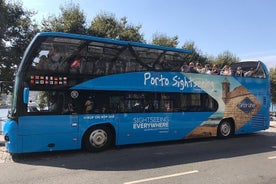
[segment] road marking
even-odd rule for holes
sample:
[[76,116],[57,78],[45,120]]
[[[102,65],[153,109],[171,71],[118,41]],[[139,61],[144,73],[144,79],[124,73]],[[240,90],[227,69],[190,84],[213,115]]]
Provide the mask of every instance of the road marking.
[[199,172],[198,170],[195,170],[186,172],[171,174],[172,175],[167,175],[156,177],[149,178],[138,180],[127,182],[123,183],[126,184],[135,184],[145,182],[156,180],[164,179],[174,177],[180,176],[184,175],[191,174]]
[[276,159],[276,156],[271,156],[273,157],[268,157],[268,159]]

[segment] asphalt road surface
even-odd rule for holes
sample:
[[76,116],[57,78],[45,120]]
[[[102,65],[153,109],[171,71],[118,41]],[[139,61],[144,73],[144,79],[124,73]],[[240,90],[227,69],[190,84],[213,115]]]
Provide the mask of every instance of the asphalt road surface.
[[5,152],[4,147],[0,147],[0,183],[16,184],[43,183],[68,183],[119,184],[183,184],[196,184],[200,183],[209,184],[276,184],[276,123],[274,122],[268,130],[246,135],[238,136],[228,139],[218,139],[214,138],[202,139],[196,139],[187,141],[169,142],[154,144],[147,144],[127,146],[112,149],[101,153],[93,154],[82,151],[72,151],[26,154],[12,158],[8,153]]

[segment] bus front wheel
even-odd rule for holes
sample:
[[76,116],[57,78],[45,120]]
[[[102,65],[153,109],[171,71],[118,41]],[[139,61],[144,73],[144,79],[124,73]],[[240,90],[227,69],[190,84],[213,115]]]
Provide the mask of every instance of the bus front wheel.
[[218,132],[217,130],[218,137],[222,138],[226,138],[231,136],[233,133],[233,129],[234,131],[231,121],[227,120],[223,120],[219,125],[218,128]]
[[85,149],[90,152],[99,152],[107,149],[111,146],[112,142],[112,134],[110,128],[107,126],[102,125],[100,126],[90,127],[92,128],[88,129],[84,136],[83,142],[84,146]]

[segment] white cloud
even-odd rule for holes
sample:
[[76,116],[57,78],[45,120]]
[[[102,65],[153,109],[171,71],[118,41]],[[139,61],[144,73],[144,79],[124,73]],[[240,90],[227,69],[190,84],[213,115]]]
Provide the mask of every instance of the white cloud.
[[265,56],[260,59],[266,64],[268,68],[275,68],[276,66],[276,55],[272,55],[268,56]]

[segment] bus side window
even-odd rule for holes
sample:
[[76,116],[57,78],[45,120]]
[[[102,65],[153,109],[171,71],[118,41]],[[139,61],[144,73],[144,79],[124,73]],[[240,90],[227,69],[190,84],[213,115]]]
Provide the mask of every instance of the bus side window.
[[172,100],[170,95],[168,94],[162,94],[161,96],[161,100],[160,104],[161,106],[161,110],[166,112],[167,111],[173,111],[173,100]]
[[111,70],[112,73],[123,73],[125,70],[125,66],[126,68],[124,61],[120,60],[117,60],[113,65],[113,66]]
[[97,60],[95,63],[95,74],[98,75],[104,75],[105,71],[105,67],[106,67],[104,62],[101,60]]
[[43,55],[39,57],[39,61],[37,65],[35,67],[36,69],[41,70],[48,70],[48,60],[46,56],[44,55]]
[[94,62],[89,58],[85,58],[81,60],[80,69],[80,73],[83,74],[93,74],[94,70]]

